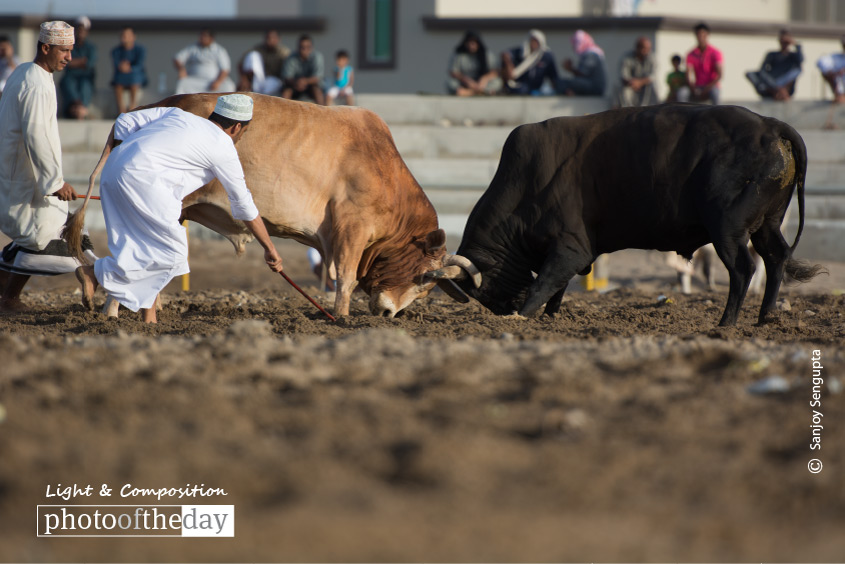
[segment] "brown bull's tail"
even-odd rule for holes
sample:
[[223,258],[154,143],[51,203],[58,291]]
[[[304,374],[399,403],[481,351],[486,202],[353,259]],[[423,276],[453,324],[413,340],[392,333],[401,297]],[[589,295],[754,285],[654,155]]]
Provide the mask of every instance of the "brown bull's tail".
[[96,179],[102,170],[114,144],[114,128],[112,128],[100,159],[91,175],[89,179],[89,184],[83,205],[69,217],[67,222],[61,234],[62,239],[66,241],[69,250],[72,256],[82,264],[90,264],[82,249],[82,233],[84,226],[85,215],[87,208]]
[[787,127],[784,133],[784,137],[791,145],[796,171],[794,180],[797,195],[799,214],[799,225],[794,241],[790,248],[789,257],[785,266],[785,271],[788,281],[795,282],[807,282],[822,273],[828,274],[827,269],[818,264],[812,264],[803,260],[796,259],[792,257],[802,234],[805,223],[805,184],[807,164],[807,155],[805,143],[798,133],[792,127]]

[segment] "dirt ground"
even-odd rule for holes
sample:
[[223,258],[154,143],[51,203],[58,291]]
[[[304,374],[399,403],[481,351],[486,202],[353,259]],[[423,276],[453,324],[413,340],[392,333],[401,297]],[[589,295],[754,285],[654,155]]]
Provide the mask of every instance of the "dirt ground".
[[[333,324],[262,265],[257,245],[237,260],[225,241],[192,241],[192,292],[182,293],[176,281],[167,289],[158,326],[147,326],[125,309],[116,321],[83,310],[72,276],[33,280],[25,296],[33,311],[0,319],[0,561],[840,561],[845,553],[845,394],[841,393],[845,370],[845,264],[829,264],[830,274],[803,286],[784,288],[776,321],[763,327],[755,326],[759,297],[748,297],[737,328],[715,328],[728,295],[723,275],[718,291],[681,295],[661,254],[632,251],[611,256],[611,291],[601,294],[572,290],[558,317],[523,320],[493,316],[475,303],[460,306],[439,292],[413,305],[404,317],[392,320],[369,317],[363,295],[356,298],[351,316]],[[234,539],[36,538],[36,504],[215,504],[236,506]],[[229,495],[186,499],[118,496],[123,484],[144,488],[183,487],[187,484],[224,489]],[[327,306],[331,303],[308,271],[303,246],[279,243],[288,273]],[[821,450],[812,450],[812,351],[820,351],[824,384],[820,386]],[[45,497],[48,486],[94,486],[94,495],[65,502]],[[818,475],[807,470],[811,458],[824,462]],[[98,495],[101,483],[115,489],[112,498]]]

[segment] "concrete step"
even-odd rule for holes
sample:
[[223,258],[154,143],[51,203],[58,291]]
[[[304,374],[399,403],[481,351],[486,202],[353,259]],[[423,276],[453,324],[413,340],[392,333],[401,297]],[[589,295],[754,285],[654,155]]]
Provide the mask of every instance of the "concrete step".
[[[609,108],[608,102],[605,98],[583,97],[504,97],[460,98],[451,96],[382,94],[360,94],[356,96],[358,104],[375,112],[390,124],[440,124],[444,119],[458,125],[467,119],[489,125],[515,125],[540,121],[553,117],[585,115],[603,111]],[[777,118],[800,130],[821,130],[828,122],[841,129],[845,128],[845,107],[832,105],[823,101],[793,101],[786,103],[770,101],[729,101],[725,104],[745,107],[758,114]]]
[[487,125],[515,125],[540,121],[553,117],[581,115],[599,112],[609,108],[606,99],[595,97],[574,98],[553,96],[547,97],[525,96],[503,97],[487,97],[466,99],[450,96],[430,96],[383,94],[362,94],[355,97],[359,105],[375,112],[389,124],[419,124],[440,125],[445,119],[454,124],[461,124],[466,120]]
[[86,120],[82,121],[66,120],[59,120],[58,123],[63,152],[83,152],[87,151],[96,152],[98,158],[101,153],[109,135],[113,122],[108,120]]

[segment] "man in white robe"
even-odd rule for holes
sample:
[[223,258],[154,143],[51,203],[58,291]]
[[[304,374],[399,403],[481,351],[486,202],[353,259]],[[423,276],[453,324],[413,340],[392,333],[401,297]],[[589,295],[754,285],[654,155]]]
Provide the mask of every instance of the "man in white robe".
[[202,29],[198,43],[186,47],[178,52],[173,60],[179,79],[176,86],[175,94],[182,94],[204,92],[230,92],[235,90],[235,84],[229,76],[231,68],[231,61],[227,50],[215,41],[213,32],[209,29]]
[[159,292],[175,277],[189,272],[186,230],[179,223],[183,198],[214,179],[218,179],[228,194],[233,216],[244,222],[265,250],[265,261],[273,272],[282,271],[282,261],[272,243],[246,184],[242,167],[234,145],[252,117],[253,99],[240,93],[218,98],[214,113],[207,119],[176,108],[154,108],[121,114],[114,125],[114,147],[103,169],[100,188],[101,201],[112,256],[97,260],[93,266],[82,266],[76,271],[83,288],[83,303],[90,308],[97,284],[102,285],[111,298],[133,311],[142,310],[144,322],[156,323],[155,299]]
[[[0,103],[0,230],[13,241],[0,252],[0,285],[2,289],[0,311],[12,312],[26,309],[20,299],[21,292],[31,275],[50,275],[73,272],[80,265],[71,256],[60,235],[68,216],[68,201],[77,197],[76,191],[63,179],[61,150],[57,120],[57,104],[53,73],[63,70],[70,60],[74,41],[73,27],[61,20],[41,24],[35,61],[19,65],[8,79]],[[89,257],[95,258],[88,246]]]

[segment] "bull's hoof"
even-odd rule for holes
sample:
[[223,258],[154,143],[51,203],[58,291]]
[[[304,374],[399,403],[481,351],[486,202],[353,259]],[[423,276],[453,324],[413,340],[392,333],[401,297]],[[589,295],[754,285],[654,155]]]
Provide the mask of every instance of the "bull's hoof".
[[93,311],[94,307],[94,293],[96,290],[96,278],[92,281],[88,271],[89,267],[91,271],[94,271],[92,267],[81,266],[76,269],[75,274],[81,285],[82,293],[82,304],[88,311]]

